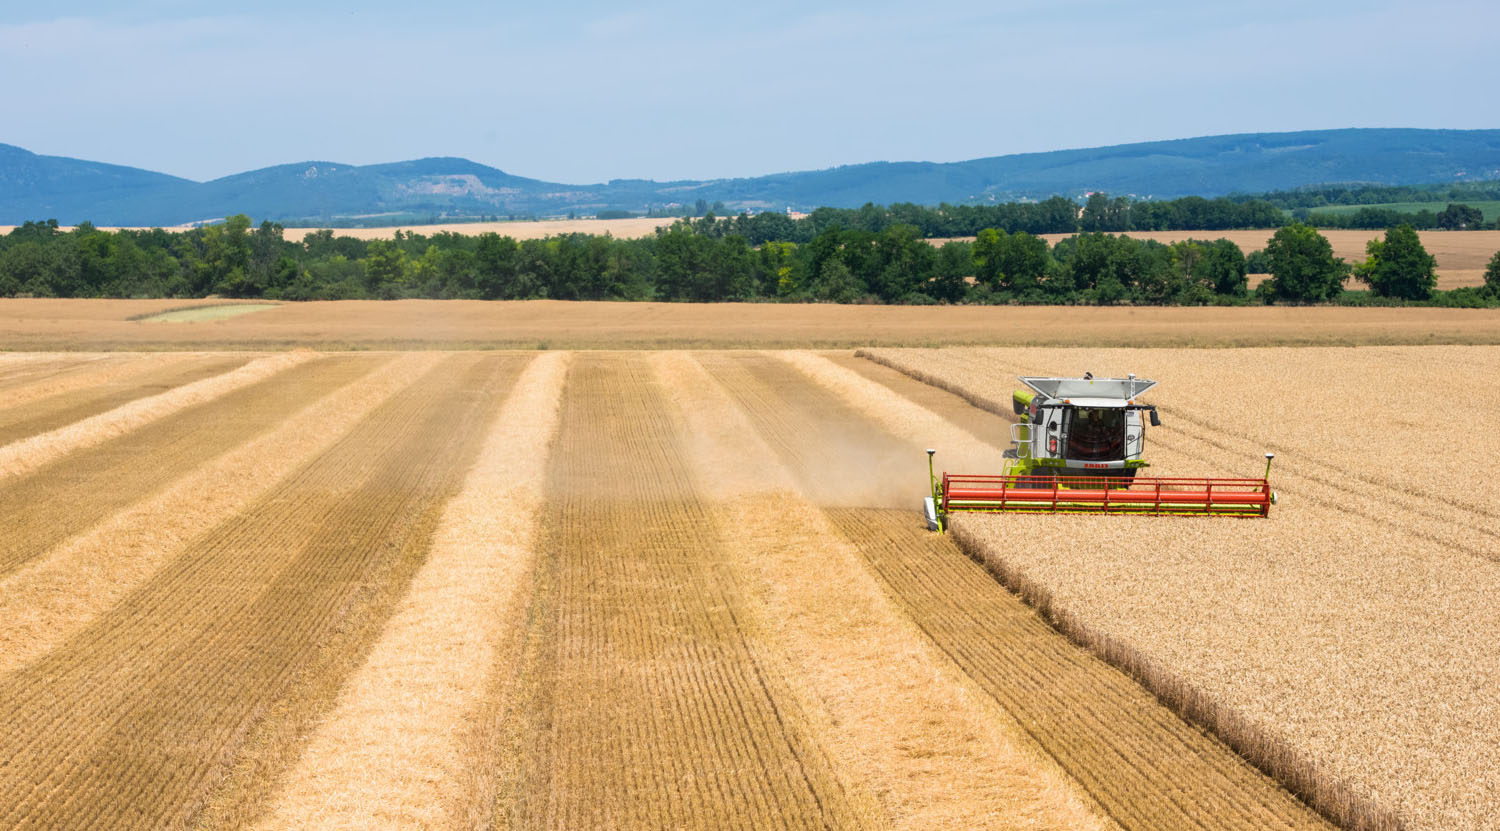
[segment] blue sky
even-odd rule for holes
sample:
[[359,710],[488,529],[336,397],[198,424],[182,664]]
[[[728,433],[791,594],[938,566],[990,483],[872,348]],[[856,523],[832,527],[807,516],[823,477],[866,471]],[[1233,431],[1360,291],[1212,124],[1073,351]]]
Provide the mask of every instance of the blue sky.
[[38,152],[127,164],[202,180],[273,164],[318,160],[363,164],[439,155],[462,156],[521,175],[575,184],[618,178],[705,178],[753,175],[878,160],[950,161],[1003,154],[1237,132],[1376,126],[1500,128],[1500,81],[1492,59],[1500,5],[1493,2],[1259,2],[1242,9],[1196,2],[995,2],[718,4],[699,2],[505,4],[453,1],[326,3],[269,0],[233,7],[175,0],[130,3],[77,0],[57,5],[0,0],[0,73],[8,80],[0,108],[0,140]]

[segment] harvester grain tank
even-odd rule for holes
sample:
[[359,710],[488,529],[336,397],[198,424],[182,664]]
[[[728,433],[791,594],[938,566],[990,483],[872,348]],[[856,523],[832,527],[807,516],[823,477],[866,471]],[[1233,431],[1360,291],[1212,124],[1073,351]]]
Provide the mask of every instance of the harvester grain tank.
[[1138,400],[1158,382],[1130,375],[1126,378],[1095,378],[1087,372],[1082,378],[1052,377],[1019,377],[1026,388],[1013,393],[1013,409],[1020,422],[1011,426],[1012,447],[1004,453],[1005,467],[997,475],[943,474],[939,480],[933,469],[934,449],[928,449],[931,495],[923,502],[929,529],[942,530],[951,512],[1142,514],[1148,515],[1266,517],[1277,496],[1267,484],[1272,454],[1266,453],[1266,475],[1258,479],[1146,477],[1137,473],[1150,465],[1143,458],[1146,426],[1161,426],[1156,407]]

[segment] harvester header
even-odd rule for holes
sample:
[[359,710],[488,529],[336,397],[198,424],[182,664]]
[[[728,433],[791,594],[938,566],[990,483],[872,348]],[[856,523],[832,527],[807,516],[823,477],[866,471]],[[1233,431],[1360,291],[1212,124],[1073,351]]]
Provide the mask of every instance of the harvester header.
[[1265,477],[1257,479],[1150,477],[1136,475],[1149,464],[1142,458],[1147,423],[1156,428],[1161,422],[1155,406],[1137,400],[1158,383],[1131,375],[1126,378],[1095,378],[1088,372],[1081,378],[1027,376],[1018,378],[1028,389],[1015,391],[1012,404],[1019,421],[1011,426],[1012,447],[1004,453],[1005,468],[997,474],[936,474],[933,465],[934,449],[928,449],[931,494],[924,503],[929,528],[942,530],[951,512],[1143,514],[1149,515],[1266,517],[1277,496],[1267,484],[1272,454],[1267,452]]

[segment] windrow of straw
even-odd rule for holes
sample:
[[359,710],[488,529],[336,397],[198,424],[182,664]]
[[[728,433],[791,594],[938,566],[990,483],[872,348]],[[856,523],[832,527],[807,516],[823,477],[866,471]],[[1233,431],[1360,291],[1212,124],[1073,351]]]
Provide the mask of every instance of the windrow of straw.
[[330,389],[356,380],[383,358],[367,357],[307,361],[259,382],[228,392],[189,409],[161,417],[120,435],[58,458],[22,475],[0,478],[0,574],[24,567],[31,560],[42,557],[59,544],[158,494],[200,467],[277,426],[289,413],[323,397]]
[[504,387],[521,369],[521,360],[476,354],[453,356],[378,407],[357,428],[248,508],[194,541],[149,581],[57,648],[0,681],[0,759],[0,825],[15,829],[110,826],[121,828],[187,827],[199,821],[208,805],[256,804],[233,791],[234,787],[264,788],[336,699],[341,679],[361,663],[423,559],[444,503],[474,458]]
[[458,494],[446,504],[427,559],[362,667],[345,682],[337,706],[319,726],[276,796],[275,804],[256,825],[265,828],[457,828],[493,795],[465,787],[488,760],[465,745],[465,729],[475,719],[504,635],[498,628],[510,622],[534,554],[548,448],[556,432],[557,416],[569,355],[553,352],[535,359],[520,377],[488,429],[484,443]]
[[176,360],[131,360],[112,366],[100,367],[101,372],[92,375],[88,383],[72,389],[54,389],[45,396],[21,400],[6,395],[0,409],[0,446],[77,422],[133,401],[233,370],[249,361],[249,355],[222,355],[176,356]]
[[[302,407],[285,386],[271,399],[276,424],[263,434],[192,471],[166,489],[114,515],[80,535],[57,544],[40,557],[0,580],[0,676],[38,659],[144,583],[194,539],[255,503],[273,486],[327,450],[392,395],[432,369],[439,357],[414,353],[389,360],[363,356],[332,358],[319,364],[311,380],[313,390],[329,389],[324,397]],[[258,407],[254,405],[237,410],[240,418],[253,416]],[[160,464],[158,459],[141,458],[141,463]]]
[[103,383],[124,382],[139,373],[153,371],[203,358],[195,353],[157,353],[135,354],[107,353],[68,355],[53,353],[12,354],[0,355],[0,387],[7,410],[45,398],[93,388]]
[[68,453],[98,444],[161,418],[253,384],[315,358],[312,352],[294,352],[259,358],[231,372],[204,379],[145,398],[136,400],[99,415],[0,447],[0,477],[14,477],[33,470]]

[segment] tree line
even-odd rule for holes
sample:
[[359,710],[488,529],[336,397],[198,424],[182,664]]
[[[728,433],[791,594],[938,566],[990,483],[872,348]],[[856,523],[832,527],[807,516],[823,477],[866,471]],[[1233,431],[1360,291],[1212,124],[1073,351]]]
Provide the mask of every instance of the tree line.
[[[474,235],[397,233],[392,240],[362,240],[325,230],[287,241],[282,226],[238,215],[213,226],[188,230],[100,230],[86,224],[64,231],[55,221],[26,223],[0,239],[0,296],[85,297],[224,297],[293,300],[422,298],[834,302],[842,303],[1217,304],[1338,301],[1349,274],[1367,281],[1374,296],[1397,301],[1487,303],[1500,293],[1500,253],[1491,265],[1491,290],[1461,296],[1433,291],[1432,263],[1412,228],[1394,228],[1357,269],[1333,257],[1328,241],[1307,224],[1281,228],[1266,249],[1247,255],[1229,240],[1187,240],[1169,244],[1095,231],[1078,232],[1051,244],[1031,231],[979,228],[973,241],[928,242],[918,225],[886,222],[878,231],[833,223],[805,241],[784,238],[755,241],[711,213],[700,219],[678,221],[646,238],[631,240],[577,233],[521,241],[494,233]],[[1252,267],[1273,275],[1252,293],[1247,276]]]
[[711,222],[695,224],[703,235],[714,236],[739,235],[756,245],[769,241],[809,242],[832,227],[876,233],[897,225],[914,227],[923,238],[973,237],[986,228],[1034,235],[1141,230],[1170,231],[1206,231],[1277,227],[1285,222],[1284,212],[1265,203],[1191,197],[1172,200],[1133,200],[1128,197],[1094,193],[1081,208],[1075,201],[1058,195],[1038,202],[1012,202],[989,205],[944,203],[934,207],[901,202],[884,207],[870,203],[855,209],[820,207],[797,219],[777,212],[718,216],[712,211],[703,217]]
[[[1093,192],[1081,206],[1060,195],[1038,202],[1015,202],[990,205],[940,205],[931,207],[902,202],[884,207],[868,203],[857,209],[823,207],[797,218],[774,212],[718,217],[712,209],[705,217],[714,220],[699,230],[709,236],[741,235],[756,246],[768,241],[808,242],[833,226],[878,233],[893,225],[912,226],[925,238],[973,237],[986,228],[1033,234],[1120,233],[1132,231],[1211,231],[1277,228],[1294,221],[1327,229],[1382,229],[1405,224],[1421,230],[1474,230],[1500,227],[1500,223],[1486,223],[1480,209],[1456,202],[1438,210],[1400,211],[1384,207],[1364,207],[1351,212],[1299,211],[1293,215],[1266,200],[1225,197],[1211,199],[1193,196],[1170,200],[1137,200]],[[697,216],[704,217],[700,203]]]
[[1398,186],[1365,184],[1316,185],[1287,190],[1255,194],[1236,194],[1228,197],[1237,201],[1264,201],[1276,207],[1292,211],[1307,210],[1333,206],[1375,205],[1394,203],[1427,202],[1440,204],[1500,200],[1500,180]]

